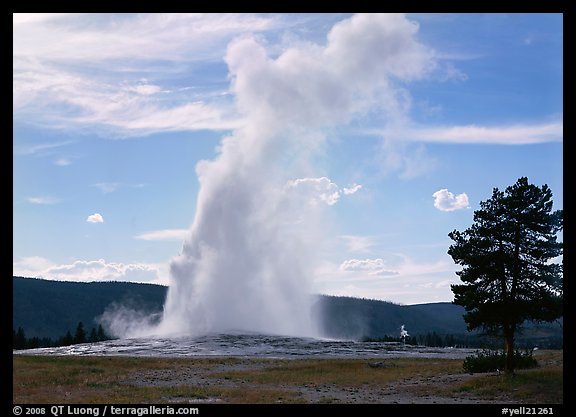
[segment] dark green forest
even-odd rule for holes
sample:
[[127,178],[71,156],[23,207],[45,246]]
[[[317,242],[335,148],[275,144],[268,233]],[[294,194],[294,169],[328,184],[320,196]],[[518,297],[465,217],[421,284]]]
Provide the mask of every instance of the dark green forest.
[[[18,349],[45,346],[56,346],[105,340],[109,338],[98,319],[107,308],[120,305],[149,314],[162,312],[167,286],[124,282],[94,282],[86,283],[55,281],[31,278],[13,277],[13,346]],[[326,337],[370,341],[400,341],[400,326],[404,325],[410,336],[402,342],[430,346],[493,347],[498,341],[483,336],[476,332],[468,332],[463,318],[464,308],[448,302],[412,305],[402,305],[376,300],[319,295],[316,299],[313,312],[320,322]],[[525,331],[517,335],[519,347],[561,348],[563,344],[562,319],[558,322],[538,324],[526,323]]]
[[30,349],[42,347],[46,347],[67,346],[75,344],[99,342],[112,339],[106,334],[102,326],[92,327],[91,333],[87,333],[82,322],[79,322],[76,328],[74,335],[68,330],[65,335],[58,338],[44,337],[41,338],[36,336],[32,337],[27,337],[25,331],[22,327],[18,327],[18,330],[13,329],[13,349],[19,350],[22,349]]
[[166,294],[167,287],[158,285],[123,282],[92,282],[88,283],[57,281],[29,278],[13,277],[13,329],[23,328],[29,338],[34,337],[56,339],[70,331],[73,335],[80,321],[89,332],[92,327],[96,327],[100,324],[97,320],[99,316],[103,314],[106,308],[111,306],[115,303],[145,312],[157,312],[162,310]]

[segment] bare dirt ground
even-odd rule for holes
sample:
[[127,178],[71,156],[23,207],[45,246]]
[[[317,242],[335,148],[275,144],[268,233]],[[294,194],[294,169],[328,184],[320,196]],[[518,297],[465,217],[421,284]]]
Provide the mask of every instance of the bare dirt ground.
[[[306,403],[390,404],[496,404],[508,400],[504,398],[483,399],[464,392],[456,395],[449,393],[443,394],[438,392],[440,387],[456,386],[476,376],[464,373],[445,374],[427,377],[416,377],[393,381],[377,387],[364,385],[349,387],[338,384],[295,384],[279,381],[263,384],[218,375],[228,375],[237,371],[261,371],[272,366],[278,366],[277,361],[272,364],[266,361],[252,360],[247,362],[219,364],[211,368],[185,368],[154,370],[143,373],[132,374],[121,383],[145,387],[195,386],[199,388],[241,388],[247,390],[273,389],[295,394],[299,402]],[[200,398],[190,398],[174,397],[169,401],[196,403],[216,403],[224,401],[217,397]]]

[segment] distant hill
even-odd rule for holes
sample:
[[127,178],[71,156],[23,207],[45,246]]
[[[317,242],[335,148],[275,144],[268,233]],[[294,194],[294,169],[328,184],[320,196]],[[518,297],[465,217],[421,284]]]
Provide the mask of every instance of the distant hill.
[[[73,333],[80,320],[87,331],[98,325],[98,318],[108,308],[115,304],[122,305],[147,313],[157,313],[162,311],[168,287],[159,285],[123,282],[93,282],[87,283],[56,281],[31,278],[13,277],[13,328],[23,327],[27,337],[51,338],[55,339],[61,337],[69,330]],[[469,337],[463,317],[465,310],[460,306],[447,302],[411,305],[401,305],[377,300],[319,295],[312,311],[320,321],[326,337],[353,339],[392,337],[399,337],[401,324],[412,335],[436,334]],[[562,327],[555,322],[536,325],[528,325],[524,334],[519,334],[517,339],[529,345],[552,346],[562,345],[563,338]]]
[[322,296],[317,305],[320,319],[327,336],[345,338],[380,337],[385,335],[396,336],[400,335],[400,326],[405,325],[406,330],[414,334],[424,334],[430,332],[435,332],[441,334],[466,334],[466,324],[462,318],[465,311],[463,307],[447,302],[412,305],[400,305],[389,302],[348,297]]
[[84,324],[84,328],[89,332],[91,328],[98,325],[96,318],[104,313],[105,309],[115,303],[120,303],[145,312],[157,312],[162,310],[166,294],[167,287],[158,285],[124,282],[92,282],[88,283],[48,280],[31,278],[13,277],[13,328],[23,327],[27,337],[41,337],[57,338],[62,336],[69,330],[73,333],[80,321]]

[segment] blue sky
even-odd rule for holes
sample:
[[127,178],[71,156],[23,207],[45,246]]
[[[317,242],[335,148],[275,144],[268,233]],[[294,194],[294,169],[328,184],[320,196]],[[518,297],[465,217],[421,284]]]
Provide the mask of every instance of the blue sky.
[[[283,179],[278,184],[299,194],[295,204],[315,209],[298,215],[322,219],[321,237],[313,237],[317,251],[307,258],[313,292],[380,299],[405,304],[452,301],[451,284],[458,283],[457,267],[446,253],[451,242],[447,235],[472,225],[473,212],[495,187],[503,189],[525,175],[536,185],[549,184],[554,195],[554,210],[563,208],[563,22],[561,14],[408,14],[399,16],[353,16],[347,14],[15,14],[13,20],[13,274],[59,280],[96,281],[108,279],[170,284],[169,262],[180,253],[198,210],[200,161],[215,161],[223,152],[222,140],[260,120],[267,129],[286,128],[283,139],[292,143],[269,177]],[[346,42],[359,42],[358,51]]]

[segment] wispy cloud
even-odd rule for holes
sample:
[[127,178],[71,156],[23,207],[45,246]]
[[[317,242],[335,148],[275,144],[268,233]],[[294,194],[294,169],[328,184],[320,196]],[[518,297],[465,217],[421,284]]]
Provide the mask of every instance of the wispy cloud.
[[68,145],[74,143],[74,141],[61,141],[59,142],[42,143],[31,145],[16,144],[14,151],[16,154],[25,155],[31,155],[52,150],[53,149]]
[[110,193],[116,191],[120,185],[120,183],[114,182],[105,182],[103,183],[97,183],[93,184],[93,186],[99,189],[104,193]]
[[239,33],[264,31],[272,29],[282,24],[279,19],[251,14],[232,14],[218,13],[210,14],[151,13],[147,14],[107,14],[96,17],[92,14],[15,14],[13,19],[14,47],[16,55],[51,60],[57,62],[93,62],[97,65],[109,60],[124,59],[148,61],[152,59],[165,60],[180,60],[220,58],[214,47],[220,45]]
[[443,72],[440,78],[441,81],[445,81],[462,82],[467,80],[468,76],[461,70],[452,64],[448,63],[443,66]]
[[64,157],[60,157],[54,161],[54,164],[58,166],[67,166],[72,164],[72,160],[70,158]]
[[456,195],[446,189],[441,189],[433,193],[434,201],[434,205],[438,210],[448,212],[469,208],[469,202],[467,194],[463,193]]
[[140,188],[144,187],[144,184],[132,184],[117,182],[102,182],[91,185],[97,188],[101,191],[106,194],[114,192],[123,187],[134,188]]
[[185,239],[189,232],[187,229],[166,229],[162,230],[152,231],[145,232],[134,237],[136,239],[150,241],[175,241],[173,240],[181,241]]
[[370,236],[343,235],[342,235],[341,234],[340,238],[346,241],[347,250],[354,252],[370,252],[370,248],[371,248],[376,244],[376,240],[374,237]]
[[382,137],[379,151],[375,156],[379,162],[378,166],[382,174],[398,173],[399,178],[407,180],[417,177],[434,170],[439,164],[437,159],[429,155],[425,147],[427,143],[437,143],[461,145],[472,144],[495,145],[528,145],[532,144],[563,141],[563,122],[555,122],[536,124],[522,124],[491,126],[467,125],[420,127],[414,126],[408,119],[404,119],[396,126],[392,126],[381,129],[364,129],[362,133]]
[[46,205],[51,205],[56,204],[60,202],[60,200],[54,197],[50,196],[38,196],[36,197],[30,197],[26,200],[31,204]]
[[[229,129],[240,126],[239,118],[230,110],[231,105],[218,94],[207,100],[199,99],[195,93],[182,94],[182,89],[163,88],[163,80],[171,85],[170,77],[178,79],[185,71],[189,71],[191,62],[212,62],[221,60],[228,42],[238,34],[265,32],[284,26],[283,20],[277,17],[248,14],[105,14],[97,16],[90,14],[15,14],[13,21],[13,106],[15,119],[57,128],[73,128],[77,126],[94,126],[106,129],[117,136],[145,135],[156,132],[207,129]],[[165,79],[150,83],[143,76],[157,77],[160,72]]]
[[410,129],[406,134],[406,138],[413,141],[446,143],[463,144],[489,144],[512,145],[522,145],[549,142],[561,142],[563,139],[563,122],[552,122],[552,123],[516,125],[488,126],[469,125],[461,126],[449,126],[428,128]]

